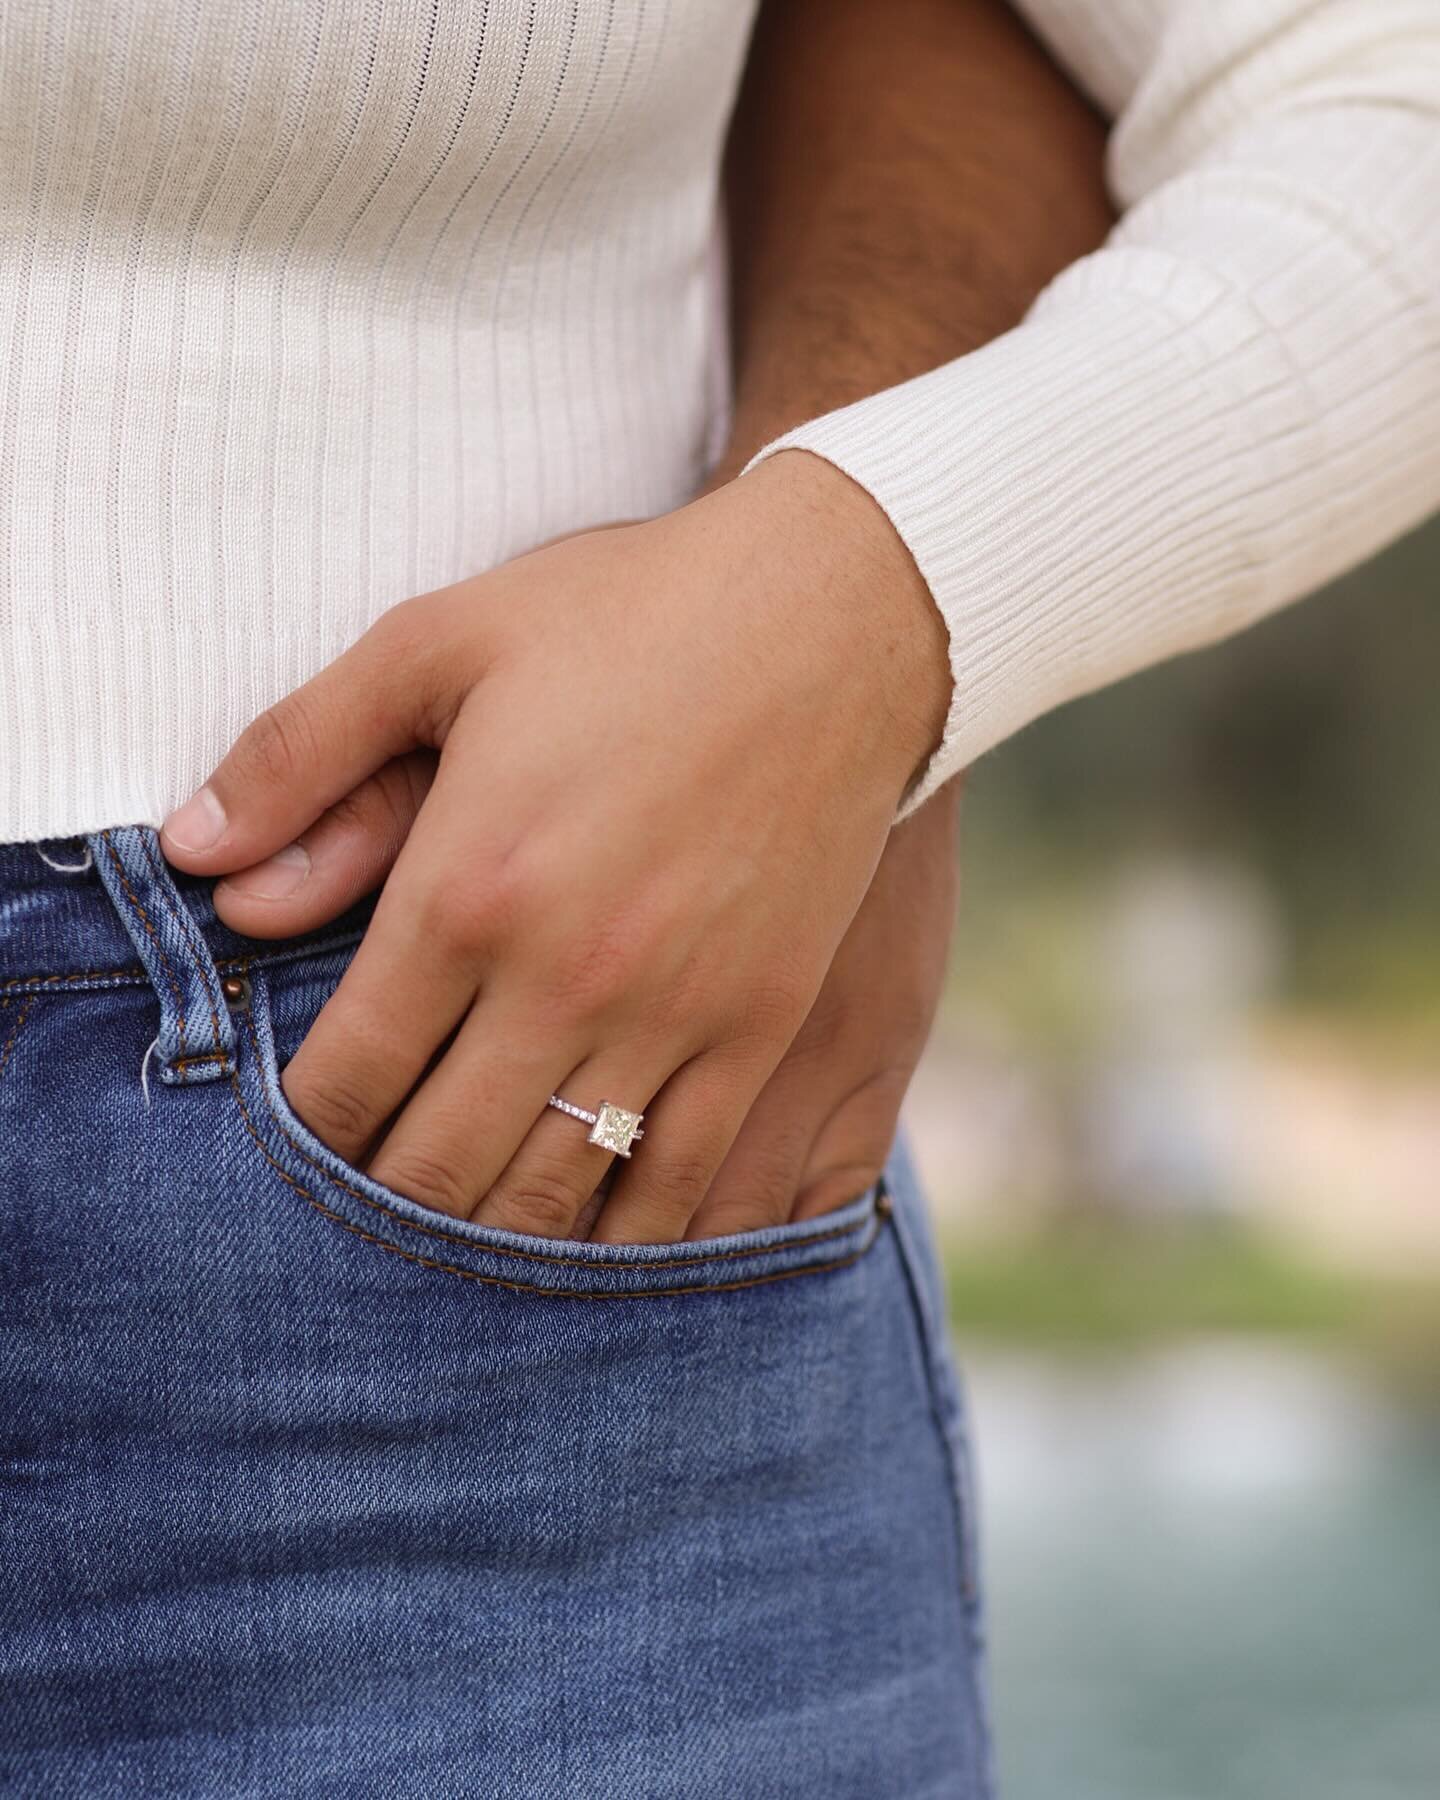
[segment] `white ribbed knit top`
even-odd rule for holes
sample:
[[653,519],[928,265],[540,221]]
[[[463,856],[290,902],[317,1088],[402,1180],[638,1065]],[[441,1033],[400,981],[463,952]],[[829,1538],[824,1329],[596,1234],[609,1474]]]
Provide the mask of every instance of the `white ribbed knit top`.
[[[0,841],[161,820],[257,712],[320,668],[392,603],[482,569],[560,530],[672,507],[691,491],[726,427],[717,194],[720,151],[751,15],[741,0],[9,0],[0,29]],[[1335,574],[1440,504],[1440,2],[1422,0],[1027,0],[1026,12],[1116,120],[1110,173],[1125,216],[1109,246],[1060,277],[1018,329],[984,350],[789,435],[844,467],[887,508],[950,623],[955,701],[926,789],[1052,705],[1170,653],[1220,636]]]

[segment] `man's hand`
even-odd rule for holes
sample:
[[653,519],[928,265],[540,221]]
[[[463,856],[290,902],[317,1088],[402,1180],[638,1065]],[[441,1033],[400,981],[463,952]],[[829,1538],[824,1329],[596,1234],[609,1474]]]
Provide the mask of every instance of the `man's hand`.
[[878,864],[896,803],[937,740],[949,692],[944,626],[913,563],[875,504],[819,458],[792,452],[674,514],[645,524],[583,535],[391,610],[341,659],[249,727],[197,797],[165,823],[165,853],[196,874],[238,874],[281,854],[299,868],[292,845],[396,759],[437,752],[438,767],[351,966],[283,1076],[290,1102],[328,1144],[393,1188],[449,1213],[544,1236],[570,1236],[607,1162],[580,1126],[544,1105],[553,1091],[593,1108],[604,1098],[647,1115],[646,1141],[615,1183],[591,1234],[606,1241],[669,1241],[685,1236],[751,1106],[803,1025]]
[[905,1092],[924,1048],[941,992],[957,897],[958,782],[951,784],[891,832],[874,879],[838,951],[806,1022],[752,1108],[691,1226],[691,1237],[712,1236],[831,1211],[863,1192],[877,1179],[889,1154]]

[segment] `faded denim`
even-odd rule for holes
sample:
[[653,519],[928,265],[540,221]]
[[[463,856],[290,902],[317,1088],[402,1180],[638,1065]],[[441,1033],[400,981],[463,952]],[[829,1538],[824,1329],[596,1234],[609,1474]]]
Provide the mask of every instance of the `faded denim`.
[[288,1110],[277,1077],[353,954],[367,908],[308,938],[259,945],[217,923],[206,884],[168,871],[151,830],[125,827],[80,843],[0,847],[0,1469],[0,1790],[12,1795],[297,1795],[695,1800],[976,1800],[989,1791],[969,1456],[931,1239],[903,1146],[875,1190],[823,1219],[684,1246],[616,1247],[535,1239],[450,1221],[381,1187],[334,1156]]

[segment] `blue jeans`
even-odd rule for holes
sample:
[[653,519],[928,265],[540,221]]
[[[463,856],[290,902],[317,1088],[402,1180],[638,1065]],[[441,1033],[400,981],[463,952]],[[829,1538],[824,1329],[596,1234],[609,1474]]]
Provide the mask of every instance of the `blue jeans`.
[[287,1107],[277,1076],[347,965],[369,909],[307,937],[260,945],[216,921],[206,883],[169,871],[148,828],[122,828],[77,843],[0,847],[0,1790],[25,1795],[660,1797],[971,1800],[988,1792],[973,1521],[964,1426],[931,1239],[903,1145],[875,1189],[826,1217],[707,1242],[633,1247],[536,1239],[453,1221],[381,1187],[328,1151]]

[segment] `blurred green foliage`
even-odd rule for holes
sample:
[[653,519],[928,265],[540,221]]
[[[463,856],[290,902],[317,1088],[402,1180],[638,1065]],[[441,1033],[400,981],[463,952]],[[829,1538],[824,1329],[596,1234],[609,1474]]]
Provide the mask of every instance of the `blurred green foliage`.
[[[1435,522],[1322,593],[1215,648],[1175,660],[1041,720],[974,770],[965,803],[966,920],[955,965],[955,981],[972,988],[1000,958],[1020,1005],[1064,1005],[1050,978],[1064,965],[1063,938],[1087,892],[1119,856],[1150,852],[1225,857],[1260,877],[1283,918],[1290,949],[1285,996],[1291,1003],[1403,1021],[1440,1022],[1440,522]],[[1004,921],[1027,916],[1030,924],[1014,947],[1022,965],[1005,957]],[[1050,969],[1022,966],[1059,944]]]
[[1363,1348],[1440,1371],[1440,1285],[1431,1277],[1408,1282],[1323,1267],[1241,1226],[1207,1221],[1139,1222],[1091,1219],[1016,1242],[951,1242],[944,1250],[951,1321],[959,1335],[1055,1345],[1138,1346],[1155,1340],[1214,1333],[1303,1334],[1346,1339]]
[[[974,770],[964,804],[962,921],[951,972],[952,1021],[971,1043],[993,1040],[1031,1074],[1050,1109],[1084,1109],[1096,1060],[1112,1046],[1114,981],[1102,928],[1117,872],[1145,861],[1237,869],[1262,892],[1277,927],[1281,963],[1262,1001],[1266,1016],[1316,1015],[1359,1066],[1440,1072],[1440,520],[1327,590],[1216,648],[1171,662],[1041,720]],[[1302,1333],[1349,1344],[1440,1389],[1440,1275],[1383,1277],[1310,1261],[1297,1243],[1271,1243],[1245,1213],[1205,1217],[1148,1216],[1089,1189],[1074,1163],[1071,1185],[1016,1233],[1003,1195],[990,1209],[1002,1228],[951,1241],[946,1259],[954,1326],[963,1337],[1119,1348],[1202,1332]]]

